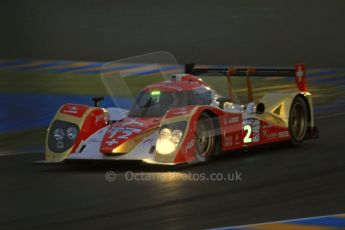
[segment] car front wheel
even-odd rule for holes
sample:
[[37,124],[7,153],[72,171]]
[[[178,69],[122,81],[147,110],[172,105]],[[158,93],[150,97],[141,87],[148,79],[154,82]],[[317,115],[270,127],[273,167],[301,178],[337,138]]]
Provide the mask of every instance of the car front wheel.
[[205,161],[211,158],[214,153],[216,150],[217,143],[216,142],[215,127],[212,118],[206,113],[202,113],[197,123],[196,130],[196,154],[199,161]]

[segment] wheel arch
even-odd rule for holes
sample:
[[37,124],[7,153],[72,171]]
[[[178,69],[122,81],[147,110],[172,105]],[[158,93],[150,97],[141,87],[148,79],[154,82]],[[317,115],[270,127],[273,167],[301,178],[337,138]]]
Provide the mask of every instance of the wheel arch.
[[[216,140],[218,143],[219,147],[222,146],[221,129],[219,117],[219,114],[209,109],[205,109],[200,112],[199,116],[203,113],[205,113],[209,115],[212,119],[212,121],[215,127],[216,139]],[[217,152],[216,154],[218,154]]]

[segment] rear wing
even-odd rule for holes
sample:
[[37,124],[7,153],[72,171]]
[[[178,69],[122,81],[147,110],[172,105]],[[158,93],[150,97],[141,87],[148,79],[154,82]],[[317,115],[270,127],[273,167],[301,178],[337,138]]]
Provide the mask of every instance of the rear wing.
[[264,77],[275,77],[279,76],[290,77],[294,77],[297,86],[300,91],[305,92],[307,91],[305,76],[306,76],[305,69],[305,64],[296,64],[294,68],[256,68],[252,67],[244,68],[243,67],[239,68],[234,67],[222,68],[195,68],[195,64],[185,64],[185,73],[191,74],[196,76],[201,75],[210,75],[214,74],[221,75],[228,77],[235,76],[246,76],[248,81],[250,81],[249,76]]

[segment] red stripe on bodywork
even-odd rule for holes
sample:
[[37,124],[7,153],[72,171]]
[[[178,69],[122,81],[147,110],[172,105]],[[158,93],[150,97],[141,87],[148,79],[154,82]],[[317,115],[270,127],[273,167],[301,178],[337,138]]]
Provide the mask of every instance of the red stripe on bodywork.
[[108,116],[102,108],[94,108],[88,115],[84,121],[81,127],[80,132],[72,150],[72,153],[76,150],[79,145],[81,141],[85,140],[90,136],[100,129],[104,127],[108,124]]
[[159,117],[149,117],[133,118],[129,117],[117,122],[113,123],[109,128],[106,133],[102,141],[101,148],[101,153],[111,154],[113,149],[127,141],[134,138],[147,131],[155,127],[159,126],[161,118]]

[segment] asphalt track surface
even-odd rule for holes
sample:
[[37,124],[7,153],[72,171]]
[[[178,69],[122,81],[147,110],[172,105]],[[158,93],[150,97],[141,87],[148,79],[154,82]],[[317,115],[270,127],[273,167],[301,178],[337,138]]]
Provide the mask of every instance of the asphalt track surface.
[[[301,147],[293,148],[280,144],[250,150],[246,152],[228,153],[214,158],[208,163],[175,170],[129,164],[112,164],[49,166],[32,165],[31,161],[42,159],[42,154],[6,156],[0,158],[0,179],[1,183],[0,196],[0,229],[113,229],[122,228],[147,229],[152,228],[183,229],[207,228],[236,225],[339,213],[345,213],[345,154],[344,147],[345,113],[339,115],[319,118],[316,122],[322,136],[316,140],[306,141]],[[241,174],[241,181],[197,181],[183,179],[181,175],[221,173],[225,175],[236,171]],[[130,180],[127,171],[132,171],[136,175],[155,176],[160,179],[152,181],[138,180]],[[110,169],[118,175],[114,182],[107,182],[105,175]]]

